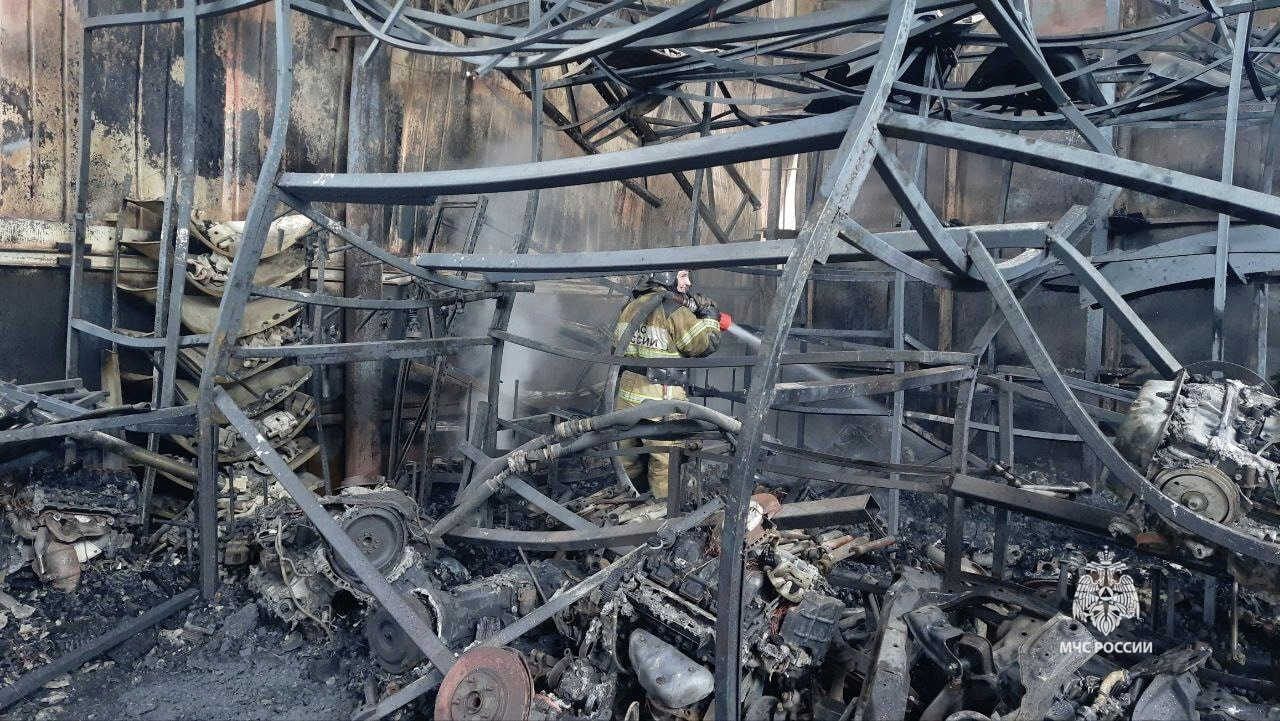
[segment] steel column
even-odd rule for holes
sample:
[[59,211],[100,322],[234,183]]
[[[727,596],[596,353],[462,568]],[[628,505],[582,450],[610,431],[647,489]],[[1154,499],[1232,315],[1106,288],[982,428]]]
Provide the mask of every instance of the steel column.
[[738,443],[738,460],[729,477],[721,556],[718,571],[718,610],[716,624],[715,717],[722,720],[740,716],[739,677],[741,670],[741,620],[743,597],[743,546],[749,497],[778,375],[779,362],[794,312],[814,263],[826,260],[826,250],[837,229],[836,224],[858,192],[873,163],[876,128],[904,50],[915,7],[915,0],[894,0],[880,51],[865,93],[845,131],[836,159],[823,182],[821,210],[804,224],[794,250],[784,268],[761,341]]
[[[1221,181],[1226,184],[1233,184],[1235,164],[1235,151],[1243,68],[1250,40],[1249,31],[1254,13],[1250,12],[1237,20],[1229,82],[1221,166]],[[1219,214],[1217,221],[1217,241],[1215,251],[1215,263],[1213,293],[1211,358],[1220,361],[1225,360],[1224,340],[1227,269],[1230,251],[1230,218],[1225,214]]]
[[[373,485],[382,473],[382,433],[381,412],[384,406],[383,382],[385,363],[381,360],[366,360],[348,363],[344,370],[344,406],[345,462],[342,485]],[[352,63],[348,117],[347,166],[349,172],[380,172],[385,164],[386,138],[384,96],[389,86],[390,52],[372,53],[376,41],[357,38],[350,47],[354,57],[362,47],[367,51],[362,62]],[[343,276],[343,295],[349,298],[382,299],[382,267],[380,263],[364,263],[359,255],[344,253]],[[387,243],[387,223],[385,209],[380,206],[349,204],[346,208],[346,226],[355,234],[364,237],[372,246],[385,247]],[[344,312],[345,339],[350,343],[373,343],[384,339],[381,325],[372,316],[377,312],[351,309]]]
[[274,205],[273,180],[280,167],[288,125],[293,83],[291,18],[289,0],[276,0],[275,15],[276,62],[275,77],[275,93],[271,133],[258,178],[243,234],[225,285],[217,319],[210,335],[209,348],[200,381],[200,403],[199,482],[197,486],[197,516],[200,532],[200,567],[202,596],[211,599],[219,583],[217,558],[217,460],[216,427],[213,421],[214,392],[218,387],[216,380],[228,368],[242,322],[254,275],[264,247]]
[[160,388],[160,407],[167,407],[173,403],[178,357],[178,348],[181,332],[181,311],[187,275],[187,260],[190,244],[190,226],[194,200],[195,168],[195,147],[197,136],[197,115],[199,108],[197,71],[198,67],[198,37],[197,0],[185,0],[183,8],[183,84],[182,137],[179,173],[176,185],[176,201],[175,238],[167,290],[166,328],[163,336],[165,344],[161,359]]

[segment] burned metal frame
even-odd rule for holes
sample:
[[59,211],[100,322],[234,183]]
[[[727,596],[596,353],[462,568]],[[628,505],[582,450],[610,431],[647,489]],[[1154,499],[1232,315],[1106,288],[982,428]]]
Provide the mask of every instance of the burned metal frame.
[[[173,420],[199,410],[201,455],[196,487],[202,593],[216,590],[217,472],[212,409],[219,409],[248,441],[340,557],[348,563],[442,674],[454,657],[391,588],[215,382],[233,359],[289,357],[310,364],[430,357],[441,359],[466,347],[489,346],[495,378],[506,342],[589,363],[617,365],[617,356],[556,346],[506,331],[512,306],[533,280],[601,276],[647,268],[783,266],[757,354],[668,362],[626,359],[630,365],[752,368],[743,418],[726,494],[678,523],[703,522],[723,504],[723,551],[720,564],[715,717],[737,717],[744,523],[755,471],[781,470],[763,458],[767,420],[777,411],[831,411],[801,403],[893,393],[894,445],[913,415],[902,407],[905,389],[955,383],[954,415],[913,414],[952,425],[948,467],[857,461],[848,465],[880,473],[880,487],[941,493],[949,503],[947,586],[965,583],[958,564],[964,503],[975,501],[1100,532],[1110,522],[1107,512],[1079,503],[1042,497],[969,475],[971,431],[998,434],[1000,469],[1013,467],[1013,436],[1038,432],[1013,427],[1014,395],[1055,404],[1077,433],[1038,436],[1083,442],[1122,483],[1165,519],[1238,553],[1280,564],[1280,548],[1192,514],[1165,496],[1121,457],[1096,422],[1117,423],[1121,413],[1081,403],[1075,394],[1109,394],[1106,385],[1063,377],[1022,309],[1019,296],[1038,288],[1055,258],[1102,307],[1159,374],[1172,377],[1182,367],[1096,265],[1104,259],[1076,248],[1123,187],[1218,213],[1213,278],[1214,353],[1220,355],[1231,242],[1229,216],[1280,228],[1280,198],[1231,183],[1243,76],[1265,57],[1251,57],[1252,8],[1274,3],[1237,3],[1223,10],[1237,19],[1226,105],[1222,180],[1212,180],[1117,157],[1105,129],[1125,122],[1218,120],[1199,99],[1143,111],[1134,97],[1082,112],[1061,85],[1084,72],[1054,76],[1040,52],[1041,46],[1001,0],[978,1],[997,35],[961,34],[960,44],[1008,45],[1056,110],[1037,120],[965,110],[951,115],[951,103],[1002,97],[999,90],[970,95],[936,84],[913,85],[898,77],[911,40],[967,15],[964,2],[896,0],[854,4],[798,18],[747,19],[757,0],[720,3],[722,27],[701,27],[712,0],[688,0],[632,25],[584,27],[626,3],[584,5],[557,26],[532,3],[525,28],[366,0],[344,0],[342,9],[309,0],[275,0],[276,74],[272,129],[245,229],[209,338],[178,334],[194,177],[198,19],[257,5],[263,0],[186,1],[176,10],[87,18],[84,48],[98,27],[182,21],[184,45],[183,141],[175,192],[176,242],[157,312],[156,339],[136,340],[79,318],[88,216],[88,162],[92,124],[86,101],[80,107],[81,156],[72,251],[66,370],[73,375],[77,332],[160,353],[158,409],[133,416],[76,420],[82,408],[49,425],[0,433],[0,443]],[[280,173],[290,116],[293,10],[365,31],[382,43],[498,70],[532,101],[533,157],[528,164],[417,173]],[[1057,222],[952,229],[930,208],[920,183],[920,157],[909,170],[888,140],[952,149],[1079,177],[1101,185],[1089,212],[1076,208]],[[616,181],[655,208],[663,201],[635,179],[670,172],[691,201],[689,246],[536,256],[526,255],[541,189]],[[521,233],[509,256],[427,253],[410,262],[354,233],[316,208],[314,203],[427,204],[441,196],[531,190]],[[252,294],[316,306],[391,311],[499,300],[485,336],[236,349],[235,341]],[[252,279],[275,207],[291,206],[348,245],[434,291],[419,300],[362,300],[253,286]],[[793,317],[809,281],[836,272],[818,265],[874,260],[892,270],[891,350],[787,353]],[[837,151],[797,239],[727,244],[743,208],[762,205],[733,164],[825,149]],[[966,353],[907,349],[903,295],[907,278],[941,289],[989,294],[998,307]],[[529,548],[602,548],[640,542],[663,529],[664,523],[592,529],[521,477],[506,483],[571,528],[534,537],[517,530],[451,526],[439,532],[461,542]],[[875,31],[882,39],[846,55],[820,57],[760,80],[783,95],[754,102],[731,97],[725,83],[759,68],[748,59],[810,59],[790,50],[830,36],[834,29]],[[884,181],[913,231],[871,233],[850,217],[855,197],[873,168]],[[1189,13],[1142,29],[1055,40],[1117,47],[1113,60],[1134,42],[1171,37],[1210,19],[1210,13]],[[1015,382],[1011,369],[978,369],[997,331],[1006,324],[1021,344],[1044,391]],[[209,341],[196,407],[171,408],[178,348]],[[734,223],[722,229],[702,199],[705,171],[725,166],[742,193]],[[609,68],[599,56],[618,48],[679,48],[687,57],[669,67]],[[862,375],[838,380],[777,383],[782,365],[854,363]],[[647,93],[679,101],[690,122],[672,121],[659,134],[645,118],[627,113]],[[772,106],[842,97],[851,108],[817,116],[745,114],[744,105]],[[588,155],[542,161],[543,115]],[[1072,128],[1093,148],[1085,150],[992,129]],[[870,76],[858,87],[832,87],[811,73],[843,63],[854,63]],[[504,643],[581,597],[576,589],[494,637]],[[982,424],[971,419],[974,390],[981,383],[998,393],[998,423]],[[541,68],[588,58],[595,69],[559,83],[544,83]],[[378,706],[371,717],[382,716],[439,681],[434,671]],[[593,87],[609,110],[582,120],[574,92]],[[499,419],[492,383],[488,417],[476,439],[492,453]],[[868,683],[868,709],[894,709],[901,699]],[[630,131],[645,147],[604,153],[603,140]],[[451,30],[499,44],[446,44],[431,29]],[[792,511],[816,522],[849,510],[830,506]],[[699,247],[700,217],[720,244]],[[567,114],[547,94],[553,86],[567,92]],[[1000,261],[991,250],[1025,249],[1017,258]],[[915,107],[902,103],[895,90],[924,98]],[[915,24],[922,11],[956,10]],[[712,103],[731,108],[722,120],[709,114]],[[890,606],[914,592],[895,585]],[[701,94],[677,89],[688,83],[703,84]],[[1008,539],[997,529],[997,560]],[[710,131],[745,125],[754,126],[724,135]],[[901,479],[902,475],[941,478],[942,482]],[[876,667],[888,679],[904,669]],[[693,132],[695,139],[658,142]]]

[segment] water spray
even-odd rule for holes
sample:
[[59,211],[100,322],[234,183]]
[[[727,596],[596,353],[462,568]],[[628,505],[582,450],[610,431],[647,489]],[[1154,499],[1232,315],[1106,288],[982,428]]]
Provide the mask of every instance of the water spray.
[[[754,349],[758,350],[762,342],[758,335],[737,324],[732,324],[725,330]],[[850,407],[882,413],[886,410],[885,406],[878,401],[865,397],[855,397],[842,401]],[[824,381],[836,380],[836,376],[831,372],[819,367],[807,364],[800,364],[793,367],[815,380]],[[902,437],[905,449],[907,445],[912,446],[912,450],[918,454],[924,453],[934,448],[925,441],[912,433],[904,433]]]

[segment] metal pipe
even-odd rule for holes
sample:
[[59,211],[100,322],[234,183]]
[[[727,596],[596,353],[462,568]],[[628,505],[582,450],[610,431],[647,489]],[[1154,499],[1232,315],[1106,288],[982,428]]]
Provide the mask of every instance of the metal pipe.
[[167,456],[153,452],[101,431],[91,431],[70,435],[74,440],[112,452],[138,463],[164,472],[194,484],[198,483],[199,475],[197,468]]

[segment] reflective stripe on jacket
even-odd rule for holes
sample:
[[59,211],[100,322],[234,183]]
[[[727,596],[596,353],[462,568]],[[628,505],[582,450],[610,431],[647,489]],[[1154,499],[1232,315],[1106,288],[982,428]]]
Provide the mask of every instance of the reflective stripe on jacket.
[[[703,357],[715,351],[718,347],[721,332],[717,320],[697,318],[688,308],[681,306],[668,314],[660,303],[632,335],[625,352],[626,357],[653,358]],[[649,400],[684,399],[684,388],[651,382],[643,375],[625,370],[620,378],[618,400],[634,405]],[[653,294],[648,293],[635,298],[623,308],[613,332],[615,346],[620,342],[622,335]]]

